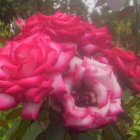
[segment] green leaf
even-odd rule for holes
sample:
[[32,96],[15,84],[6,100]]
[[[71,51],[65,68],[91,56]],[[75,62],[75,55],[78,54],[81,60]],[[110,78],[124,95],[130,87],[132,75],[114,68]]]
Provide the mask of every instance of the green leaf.
[[109,140],[126,140],[125,136],[123,135],[116,125],[109,125],[107,126],[103,129],[102,134],[103,140],[108,140],[109,137]]
[[19,109],[14,109],[10,112],[7,114],[6,119],[9,120],[17,118],[20,116],[22,109],[23,108],[17,108]]
[[101,130],[95,129],[91,129],[93,130],[90,130],[86,133],[88,134],[94,138],[95,139],[100,139],[101,137]]
[[46,133],[44,132],[40,133],[37,137],[36,140],[45,140]]
[[46,132],[46,137],[45,135],[46,140],[64,140],[66,131],[65,132],[65,127],[63,126],[59,120],[57,120],[57,121],[53,123],[53,124],[49,126]]
[[20,120],[18,120],[13,126],[13,127],[8,130],[6,140],[13,140],[13,136],[15,131],[16,131],[17,128],[20,123]]
[[24,119],[20,121],[12,128],[11,127],[11,131],[9,131],[8,135],[6,140],[22,140],[23,137],[25,133],[30,125],[31,120],[26,120]]
[[130,110],[131,107],[135,106],[138,100],[138,98],[135,98],[134,96],[134,98],[130,100],[128,104],[126,105],[126,109],[129,110]]
[[[32,122],[34,123],[29,123],[31,124],[24,136],[22,140],[35,140],[35,139],[42,131],[42,129],[40,125],[37,121]],[[39,140],[43,140],[41,138],[41,136]]]
[[20,140],[24,135],[30,125],[31,120],[27,120],[23,119],[20,123],[15,133],[15,140]]
[[136,131],[131,131],[127,134],[129,134],[133,136],[137,136],[137,135]]
[[65,140],[72,140],[72,138],[68,132],[67,132],[65,136]]
[[[128,90],[124,90],[122,95],[121,98],[123,101],[128,101],[130,99],[132,92],[131,90],[127,89]],[[129,40],[130,40],[130,39],[129,38]]]
[[9,126],[6,120],[4,120],[0,119],[0,126],[6,129],[9,129]]
[[41,140],[39,139],[44,140],[64,140],[66,131],[65,132],[65,127],[63,126],[59,120],[56,121],[48,126],[48,128],[43,132],[37,136],[36,140]]
[[135,125],[134,124],[133,129],[136,130],[140,131],[140,125]]
[[78,134],[74,134],[70,135],[72,136],[72,140],[97,140],[97,139],[85,133],[82,133]]
[[132,118],[130,118],[127,114],[123,112],[122,114],[121,112],[118,116],[120,120],[123,120],[129,123],[130,127],[131,126],[134,124]]
[[43,121],[47,122],[49,118],[47,117],[49,117],[48,114],[47,110],[46,109],[42,109],[38,115],[37,120],[38,121]]

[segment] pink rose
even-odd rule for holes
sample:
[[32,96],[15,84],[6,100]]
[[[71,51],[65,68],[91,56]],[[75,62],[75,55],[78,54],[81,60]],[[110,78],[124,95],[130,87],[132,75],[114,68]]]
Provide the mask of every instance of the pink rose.
[[62,77],[60,74],[58,78],[57,76],[57,81],[58,85],[57,86],[54,82],[53,87],[52,94],[50,98],[50,105],[52,109],[60,113],[65,125],[77,131],[86,131],[93,128],[98,128],[102,127],[107,124],[115,122],[117,119],[117,114],[121,112],[122,112],[121,103],[121,89],[114,74],[110,65],[104,64],[97,61],[96,60],[85,57],[83,61],[81,58],[75,57],[71,60],[69,68],[66,75]]
[[45,97],[49,97],[50,107],[60,113],[61,118],[66,126],[77,131],[85,131],[94,128],[99,128],[109,123],[114,123],[117,119],[117,114],[122,112],[121,103],[121,89],[118,83],[112,67],[109,64],[108,60],[102,52],[109,51],[111,47],[111,38],[106,27],[100,28],[98,29],[87,21],[81,21],[79,17],[68,14],[58,12],[51,16],[46,16],[38,12],[38,13],[30,17],[24,22],[20,19],[16,20],[22,31],[4,46],[0,51],[0,110],[5,110],[16,106],[21,103],[23,104],[22,118],[27,118],[36,119],[38,113]]
[[73,16],[70,14],[61,13],[58,11],[57,13],[51,16],[47,16],[42,14],[38,12],[38,13],[32,16],[27,19],[25,25],[22,24],[22,31],[19,35],[14,38],[15,40],[19,40],[23,38],[27,37],[37,32],[40,32],[48,35],[52,40],[56,42],[60,42],[72,44],[76,44],[74,45],[77,46],[78,50],[76,50],[80,52],[84,55],[90,55],[97,51],[100,51],[100,49],[104,49],[109,48],[111,47],[111,43],[112,39],[111,34],[110,36],[106,27],[100,28],[99,29],[94,26],[93,24],[89,24],[89,22],[88,21],[84,21],[86,22],[81,21],[79,16]]
[[134,93],[138,93],[140,90],[140,60],[135,55],[133,52],[129,52],[124,50],[119,49],[121,48],[116,47],[115,48],[107,52],[106,52],[108,59],[111,63],[111,64],[115,66],[119,73],[120,75],[121,73],[121,78],[123,78],[125,80],[124,83],[128,83],[127,85],[129,88],[130,86],[133,91],[134,89]]
[[14,107],[20,103],[23,103],[23,107],[22,118],[28,118],[35,119],[37,115],[45,97],[50,95],[50,91],[52,90],[52,82],[55,81],[55,76],[62,73],[65,69],[74,55],[75,54],[75,50],[73,46],[71,46],[53,42],[48,36],[42,33],[34,33],[34,34],[26,38],[17,41],[13,41],[7,42],[4,48],[0,50],[0,106],[0,110],[8,109]]

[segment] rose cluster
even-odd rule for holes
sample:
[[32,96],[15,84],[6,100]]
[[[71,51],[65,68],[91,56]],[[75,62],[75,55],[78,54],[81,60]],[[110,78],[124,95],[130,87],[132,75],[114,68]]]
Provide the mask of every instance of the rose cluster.
[[32,119],[36,119],[40,109],[46,97],[49,101],[49,108],[52,110],[57,112],[61,118],[64,125],[71,129],[78,131],[86,131],[95,128],[100,128],[107,124],[116,122],[118,114],[123,111],[121,104],[122,87],[124,87],[123,83],[130,88],[136,93],[140,91],[140,60],[131,52],[124,51],[117,47],[112,47],[112,38],[106,27],[98,28],[87,21],[81,21],[79,16],[73,16],[69,14],[62,13],[58,12],[52,16],[48,16],[38,13],[28,18],[25,22],[18,18],[17,21],[18,26],[21,28],[21,32],[12,39],[12,41],[7,41],[6,45],[0,51],[0,110],[6,110],[15,107],[19,104],[23,104],[22,118]]

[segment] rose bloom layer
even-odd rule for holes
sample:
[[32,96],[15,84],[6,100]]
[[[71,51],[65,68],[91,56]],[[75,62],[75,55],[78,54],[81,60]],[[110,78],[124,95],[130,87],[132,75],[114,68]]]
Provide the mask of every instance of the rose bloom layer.
[[[70,129],[77,131],[86,131],[94,128],[95,129],[101,128],[110,123],[113,123],[117,121],[117,115],[122,112],[121,101],[122,89],[119,81],[120,77],[126,78],[130,76],[132,77],[127,81],[134,91],[139,91],[139,60],[133,53],[121,50],[120,48],[113,48],[112,43],[112,38],[106,27],[98,28],[95,25],[91,24],[87,21],[82,21],[79,16],[72,16],[71,14],[61,13],[58,10],[54,15],[48,16],[38,13],[30,17],[25,21],[19,18],[16,21],[21,31],[18,35],[14,36],[12,40],[7,42],[4,48],[0,48],[0,110],[6,110],[15,107],[19,104],[23,105],[21,117],[35,120],[36,119],[40,109],[43,105],[44,99],[48,97],[50,110],[56,111],[61,119],[63,124]],[[127,62],[131,60],[131,64]]]

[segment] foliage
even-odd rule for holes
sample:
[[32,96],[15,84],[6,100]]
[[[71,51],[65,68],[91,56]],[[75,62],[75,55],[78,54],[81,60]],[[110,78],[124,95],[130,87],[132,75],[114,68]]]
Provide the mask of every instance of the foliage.
[[[133,51],[139,56],[140,52],[139,46],[140,42],[139,34],[140,32],[140,14],[139,16],[140,11],[139,4],[138,0],[131,1],[129,0],[121,9],[121,10],[115,12],[111,12],[109,7],[106,4],[102,5],[103,3],[102,4],[101,2],[102,7],[100,7],[100,12],[99,12],[95,9],[91,15],[91,18],[95,25],[99,27],[107,25],[112,35],[113,35],[114,45],[118,46],[125,49]],[[133,5],[132,3],[133,1]]]
[[[140,96],[130,96],[130,91],[126,90],[122,99],[124,113],[120,114],[118,122],[107,126],[103,129],[96,130],[92,130],[86,133],[77,134],[70,131],[65,128],[61,124],[60,120],[57,120],[57,114],[53,113],[49,117],[47,111],[42,108],[41,112],[38,117],[37,121],[25,120],[21,120],[20,117],[21,107],[11,110],[7,111],[0,111],[0,140],[53,140],[54,136],[58,138],[55,140],[102,140],[100,139],[106,140],[110,139],[111,140],[139,140],[140,136]],[[97,7],[100,6],[100,12],[94,10],[90,16],[90,20],[95,22],[93,23],[99,27],[107,25],[110,31],[113,36],[113,41],[114,45],[119,46],[128,50],[135,51],[136,55],[140,56],[140,29],[139,12],[140,7],[137,0],[135,0],[133,5],[129,2],[120,10],[115,12],[109,11],[106,4],[99,6],[104,3],[98,3]],[[81,15],[84,20],[88,17],[87,8],[81,0],[19,0],[0,0],[0,6],[1,4],[0,13],[0,46],[3,46],[8,38],[4,38],[11,36],[9,31],[10,21],[17,16],[24,18],[26,18],[31,15],[37,11],[44,13],[50,14],[54,13],[58,8],[60,11],[73,13],[77,15]]]
[[24,19],[25,17],[25,19],[29,16],[30,16],[38,11],[45,14],[47,13],[49,15],[55,12],[59,9],[60,11],[65,12],[69,12],[78,15],[82,15],[82,17],[86,19],[87,13],[87,9],[85,4],[80,0],[45,0],[0,0],[0,7],[1,5],[0,12],[0,20],[6,24],[10,22],[14,18],[18,16]]

